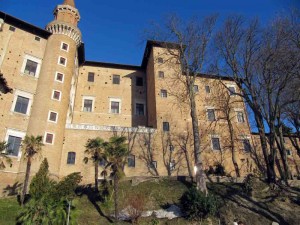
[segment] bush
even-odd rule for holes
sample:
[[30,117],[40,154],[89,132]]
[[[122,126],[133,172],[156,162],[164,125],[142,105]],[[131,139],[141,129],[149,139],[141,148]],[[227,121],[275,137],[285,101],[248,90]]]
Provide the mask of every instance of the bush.
[[219,200],[212,194],[208,194],[207,196],[203,193],[199,191],[194,187],[193,187],[188,190],[188,191],[184,193],[180,200],[182,207],[183,210],[186,215],[187,218],[191,220],[199,220],[206,217],[209,215],[215,216],[218,211],[219,204]]
[[210,166],[209,165],[209,169],[207,171],[206,169],[206,174],[209,175],[223,176],[227,176],[226,175],[225,169],[223,165],[219,163],[215,164],[214,167]]
[[127,208],[130,219],[133,225],[134,224],[138,224],[138,219],[140,218],[145,207],[146,199],[145,195],[141,194],[132,194],[127,200]]

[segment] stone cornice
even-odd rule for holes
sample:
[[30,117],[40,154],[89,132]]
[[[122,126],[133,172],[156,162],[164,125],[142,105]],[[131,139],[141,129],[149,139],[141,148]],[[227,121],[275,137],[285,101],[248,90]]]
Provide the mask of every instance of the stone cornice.
[[66,35],[73,39],[76,43],[76,44],[78,47],[81,43],[81,33],[79,29],[67,23],[59,21],[53,21],[47,25],[46,30],[47,30],[53,34],[59,34]]
[[80,16],[79,11],[75,8],[71,6],[67,5],[58,5],[55,9],[53,13],[55,16],[58,12],[59,11],[68,11],[73,13],[78,22],[80,21]]

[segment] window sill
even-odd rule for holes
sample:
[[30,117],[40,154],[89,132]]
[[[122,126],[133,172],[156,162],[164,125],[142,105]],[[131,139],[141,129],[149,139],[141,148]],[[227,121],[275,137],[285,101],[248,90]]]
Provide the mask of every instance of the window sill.
[[38,80],[38,76],[36,74],[34,75],[29,75],[31,74],[21,72],[21,76],[25,76],[33,78],[34,80]]
[[13,111],[10,112],[15,115],[29,118],[30,115],[17,112]]

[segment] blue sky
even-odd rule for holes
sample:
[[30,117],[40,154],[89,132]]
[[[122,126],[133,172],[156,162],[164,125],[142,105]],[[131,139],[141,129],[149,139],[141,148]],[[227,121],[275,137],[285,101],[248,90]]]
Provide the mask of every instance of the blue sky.
[[[78,26],[82,32],[86,49],[86,59],[95,61],[110,62],[125,64],[140,65],[142,59],[145,43],[143,40],[143,31],[147,29],[152,21],[158,23],[162,22],[167,14],[175,13],[184,19],[194,16],[199,17],[209,15],[213,13],[218,13],[221,19],[230,14],[240,14],[250,18],[257,17],[266,23],[280,13],[284,13],[288,8],[292,6],[300,8],[300,0],[114,0],[105,1],[99,0],[75,0],[76,6],[79,10],[81,15],[81,20]],[[64,0],[0,0],[0,10],[39,27],[44,28],[46,24],[53,20],[52,12],[56,5],[62,3]]]

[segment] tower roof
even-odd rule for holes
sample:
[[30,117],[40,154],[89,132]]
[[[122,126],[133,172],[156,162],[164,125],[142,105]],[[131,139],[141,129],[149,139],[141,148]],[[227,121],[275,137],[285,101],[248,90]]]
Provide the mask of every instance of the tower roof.
[[74,0],[64,0],[64,1],[63,5],[67,5],[71,6],[75,8],[75,5]]

